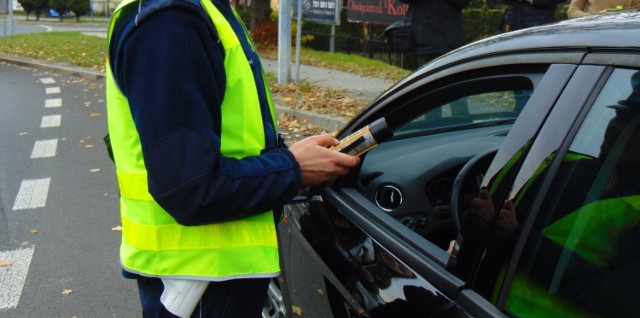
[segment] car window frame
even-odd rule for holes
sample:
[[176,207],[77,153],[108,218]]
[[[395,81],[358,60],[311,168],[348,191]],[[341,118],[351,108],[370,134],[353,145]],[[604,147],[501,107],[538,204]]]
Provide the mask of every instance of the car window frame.
[[436,60],[428,65],[421,71],[416,72],[415,76],[409,76],[401,80],[382,93],[375,99],[361,112],[350,120],[337,134],[337,138],[342,138],[393,111],[397,104],[405,104],[416,95],[406,93],[430,83],[438,83],[438,86],[428,86],[432,89],[436,89],[457,76],[470,76],[479,71],[493,70],[502,74],[515,68],[539,65],[546,67],[553,64],[569,64],[577,65],[584,57],[587,51],[581,48],[566,50],[546,49],[533,52],[529,51],[503,53],[499,52],[475,57],[453,64],[440,63],[447,60]]
[[[579,79],[592,78],[595,84],[584,100],[579,111],[568,126],[566,117],[556,116],[545,122],[543,126],[553,125],[560,126],[564,125],[566,129],[564,137],[558,147],[558,154],[550,165],[542,183],[537,191],[542,195],[538,195],[523,225],[523,229],[519,235],[516,247],[509,262],[507,271],[503,284],[500,288],[496,302],[496,307],[503,310],[512,283],[520,261],[523,255],[525,247],[528,241],[539,210],[544,202],[551,183],[555,179],[562,162],[562,158],[568,151],[585,119],[602,91],[603,87],[616,68],[630,68],[640,70],[640,63],[637,50],[601,50],[595,49],[592,54],[587,55],[577,70],[582,70],[588,68],[599,69],[600,75],[596,77],[578,74],[573,77]],[[565,110],[571,107],[568,96],[564,105],[555,105],[554,110]],[[537,136],[535,140],[545,140],[545,136]],[[563,92],[566,97],[572,93]]]
[[[577,154],[582,158],[597,158],[600,150],[600,143],[596,144],[598,150],[590,149],[581,149],[586,151],[576,151],[576,140],[584,140],[590,137],[585,137],[585,131],[593,132],[594,117],[603,118],[599,123],[604,125],[605,122],[608,127],[610,123],[608,115],[597,113],[604,108],[608,108],[608,105],[615,104],[619,97],[623,99],[629,94],[617,92],[624,96],[608,97],[612,95],[615,96],[614,92],[620,83],[616,82],[611,82],[614,77],[619,79],[619,71],[638,73],[640,69],[636,68],[607,67],[599,81],[597,87],[593,92],[578,118],[572,127],[566,139],[561,146],[561,151],[554,162],[552,168],[555,170],[547,176],[548,184],[552,182],[556,183],[561,182],[565,185],[568,180],[574,175],[566,179],[561,176],[564,172],[570,171],[572,169],[565,165],[563,158],[568,154]],[[523,240],[525,243],[526,251],[522,249],[522,256],[518,258],[520,259],[514,270],[520,272],[523,268],[521,264],[523,259],[532,256],[531,242],[539,243],[541,236],[541,225],[549,226],[553,223],[539,223],[543,220],[547,220],[552,215],[557,215],[554,213],[567,213],[586,206],[586,200],[591,200],[598,201],[602,200],[601,194],[604,188],[604,184],[608,178],[598,180],[597,176],[592,183],[586,183],[590,188],[589,192],[599,188],[591,195],[587,195],[579,201],[572,201],[579,204],[570,209],[566,210],[561,208],[559,211],[551,212],[555,209],[550,209],[544,204],[549,203],[547,199],[559,198],[566,194],[564,190],[551,192],[549,187],[545,188],[543,193],[544,199],[541,195],[539,199],[542,203],[542,206],[546,206],[545,210],[539,209],[535,210],[539,217],[531,218],[531,222],[539,225],[534,227]],[[599,177],[604,172],[605,176],[609,176],[611,172],[605,168],[606,164],[603,166],[598,166],[597,170]],[[524,268],[530,268],[529,274],[540,274],[536,271],[536,267],[531,267],[531,265],[526,265]],[[557,287],[560,281],[555,276],[554,281],[557,284],[550,283],[550,288]],[[607,157],[611,155],[616,158],[615,151],[610,152],[606,151],[604,156]],[[607,99],[607,98],[615,100],[602,103],[602,98]],[[554,262],[555,259],[544,258],[545,262]],[[508,298],[509,290],[505,290],[505,299]],[[574,304],[579,309],[583,309],[578,305]],[[578,143],[578,145],[586,145],[583,143]],[[638,116],[634,120],[637,123]],[[637,127],[635,124],[630,127]],[[611,113],[614,111],[609,108]],[[604,128],[606,126],[599,126]]]
[[[550,184],[557,172],[562,161],[561,159],[567,151],[585,117],[610,74],[611,69],[604,66],[590,65],[578,67],[574,75],[558,101],[554,106],[548,118],[544,123],[532,144],[531,149],[523,161],[523,165],[528,165],[532,167],[537,167],[543,159],[539,154],[548,152],[540,149],[555,149],[558,153],[549,165],[548,171],[542,176],[540,187],[529,191],[535,191],[536,198],[527,214],[518,237],[517,242],[507,266],[507,271],[505,276],[496,301],[496,306],[502,311],[518,265],[535,219],[544,200]],[[516,178],[522,178],[522,174],[531,174],[523,170],[527,168],[519,167]],[[588,94],[579,94],[586,89],[585,81],[591,83]],[[581,104],[579,108],[573,105],[577,103]],[[511,183],[512,188],[517,180]]]

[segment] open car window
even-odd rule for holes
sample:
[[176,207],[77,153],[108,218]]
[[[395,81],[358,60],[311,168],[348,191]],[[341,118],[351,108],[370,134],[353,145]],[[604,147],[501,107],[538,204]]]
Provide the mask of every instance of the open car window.
[[[423,132],[434,132],[468,128],[471,126],[478,126],[501,125],[507,123],[513,123],[534,90],[532,86],[522,89],[487,91],[472,95],[461,97],[449,102],[447,102],[426,112],[400,127],[395,132],[395,136],[403,136]],[[495,89],[501,89],[498,85]]]
[[[466,162],[478,154],[500,146],[511,126],[543,77],[545,68],[536,67],[534,72],[510,72],[498,74],[492,71],[480,72],[453,80],[448,78],[436,83],[429,83],[420,88],[414,88],[411,96],[406,96],[395,105],[389,105],[390,111],[385,117],[393,128],[394,138],[382,143],[367,154],[364,158],[355,183],[358,193],[377,207],[375,213],[382,213],[395,219],[399,225],[409,229],[440,248],[443,252],[447,250],[450,242],[456,238],[451,222],[451,202],[452,188],[457,175]],[[464,184],[465,195],[470,192],[481,175],[481,170],[477,175],[471,176]]]

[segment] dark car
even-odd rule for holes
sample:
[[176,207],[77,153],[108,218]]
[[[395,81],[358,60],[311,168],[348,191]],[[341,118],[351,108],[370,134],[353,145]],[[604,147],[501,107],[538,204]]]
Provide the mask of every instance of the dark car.
[[328,185],[312,190],[309,199],[285,207],[285,217],[279,228],[282,275],[271,287],[271,301],[287,316],[322,317],[547,317],[634,316],[640,314],[640,90],[640,12],[623,12],[565,21],[561,23],[502,34],[463,47],[426,65],[382,94],[340,132],[339,139],[383,117],[394,134],[365,155],[358,169]]

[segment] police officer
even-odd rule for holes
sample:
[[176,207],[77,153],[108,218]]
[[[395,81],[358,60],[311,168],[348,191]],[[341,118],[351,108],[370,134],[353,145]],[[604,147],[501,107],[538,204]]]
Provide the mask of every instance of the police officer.
[[122,241],[120,255],[125,277],[137,279],[144,317],[196,316],[211,317],[259,317],[270,279],[279,275],[278,250],[274,220],[280,219],[273,211],[304,188],[345,174],[359,162],[359,158],[327,149],[339,141],[327,134],[311,137],[293,144],[287,150],[279,141],[274,107],[258,56],[241,21],[227,0],[124,0],[114,13],[108,32],[107,91],[108,124],[121,197]]

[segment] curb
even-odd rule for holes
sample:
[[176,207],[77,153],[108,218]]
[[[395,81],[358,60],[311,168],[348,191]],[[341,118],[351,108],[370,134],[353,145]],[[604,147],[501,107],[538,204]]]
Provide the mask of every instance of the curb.
[[[85,68],[71,66],[60,63],[48,63],[28,58],[18,57],[0,53],[0,61],[12,64],[31,67],[59,72],[65,74],[78,76],[90,80],[101,80],[105,79],[105,74],[101,72],[95,71]],[[292,109],[286,106],[275,105],[278,112],[285,113],[303,120],[306,120],[310,123],[323,129],[328,132],[334,132],[340,130],[349,120],[338,116],[334,116],[307,111]]]
[[0,52],[0,61],[23,66],[27,66],[34,67],[51,71],[56,71],[64,74],[80,76],[80,77],[91,80],[97,80],[104,79],[105,77],[104,73],[83,68],[70,66],[62,64],[52,63],[46,63],[41,61],[25,58],[8,55]]
[[276,111],[282,113],[286,113],[299,119],[306,120],[310,123],[321,128],[329,133],[336,132],[343,128],[347,124],[348,120],[342,117],[323,114],[308,111],[292,109],[286,106],[276,105]]

